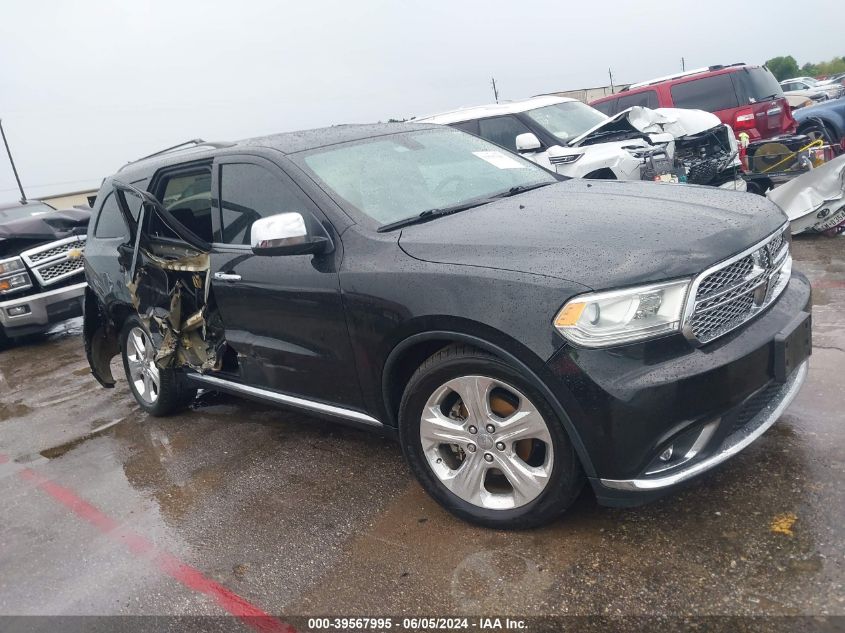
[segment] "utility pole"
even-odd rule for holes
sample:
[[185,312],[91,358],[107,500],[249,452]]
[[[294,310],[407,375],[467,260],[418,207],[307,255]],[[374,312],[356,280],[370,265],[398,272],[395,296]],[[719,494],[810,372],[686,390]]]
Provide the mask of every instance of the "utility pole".
[[610,83],[611,94],[615,94],[614,86],[613,77],[611,68],[609,68],[608,71]]
[[491,78],[492,80],[492,88],[494,96],[495,101],[498,105],[498,92],[496,83],[495,78]]
[[682,72],[685,72],[685,61],[684,57],[681,57]]
[[27,200],[11,153],[2,125],[2,119],[0,119],[0,135],[2,135],[3,140],[16,181],[21,194],[21,203],[26,204]]

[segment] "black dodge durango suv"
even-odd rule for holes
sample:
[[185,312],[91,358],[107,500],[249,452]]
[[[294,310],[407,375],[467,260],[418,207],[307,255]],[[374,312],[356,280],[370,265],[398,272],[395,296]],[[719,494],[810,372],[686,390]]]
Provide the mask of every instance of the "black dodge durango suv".
[[628,505],[648,500],[728,459],[770,427],[797,393],[806,375],[810,344],[810,287],[805,277],[793,271],[787,218],[761,197],[705,188],[636,182],[566,180],[473,135],[441,126],[391,124],[337,127],[262,137],[235,143],[200,143],[133,162],[103,182],[86,250],[85,344],[94,376],[106,387],[115,386],[109,361],[120,353],[131,390],[143,410],[161,416],[187,404],[202,387],[296,408],[397,437],[415,477],[436,500],[460,517],[493,527],[525,527],[546,521],[567,509],[587,480],[601,503]]

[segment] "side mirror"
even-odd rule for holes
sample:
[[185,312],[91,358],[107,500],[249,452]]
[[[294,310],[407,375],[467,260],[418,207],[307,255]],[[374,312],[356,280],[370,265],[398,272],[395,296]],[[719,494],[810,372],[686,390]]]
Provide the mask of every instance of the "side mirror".
[[515,142],[517,151],[521,153],[526,152],[539,150],[542,146],[539,140],[535,134],[530,132],[517,135]]
[[320,254],[327,251],[331,240],[326,236],[309,235],[303,215],[297,212],[286,212],[256,220],[251,226],[251,245],[254,254],[264,256],[300,255],[305,254]]

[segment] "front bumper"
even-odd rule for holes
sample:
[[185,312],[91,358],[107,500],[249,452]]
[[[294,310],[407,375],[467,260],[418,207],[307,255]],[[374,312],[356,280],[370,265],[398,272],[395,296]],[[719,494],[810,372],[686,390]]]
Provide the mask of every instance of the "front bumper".
[[771,394],[767,394],[767,402],[751,419],[727,436],[715,453],[704,459],[693,462],[688,466],[681,466],[665,476],[648,477],[624,480],[600,479],[600,484],[606,488],[625,491],[652,491],[670,487],[688,480],[714,467],[740,452],[758,438],[776,422],[795,397],[803,384],[808,371],[809,362],[806,361],[789,376],[787,381]]
[[[85,281],[76,284],[0,302],[0,323],[7,336],[20,336],[37,333],[46,329],[51,324],[70,318],[82,315],[82,302],[86,285]],[[23,308],[27,311],[21,314],[14,315],[14,308]]]
[[[640,344],[605,350],[584,350],[565,346],[546,364],[556,379],[551,386],[579,435],[576,445],[583,446],[582,460],[599,501],[609,505],[635,505],[649,500],[723,462],[746,447],[774,423],[796,395],[807,373],[807,363],[800,364],[782,384],[776,381],[775,337],[805,312],[810,312],[810,284],[802,274],[795,272],[781,296],[759,316],[742,327],[702,347],[693,347],[680,335]],[[662,469],[655,460],[669,447],[681,444],[685,453],[694,448],[693,456]]]

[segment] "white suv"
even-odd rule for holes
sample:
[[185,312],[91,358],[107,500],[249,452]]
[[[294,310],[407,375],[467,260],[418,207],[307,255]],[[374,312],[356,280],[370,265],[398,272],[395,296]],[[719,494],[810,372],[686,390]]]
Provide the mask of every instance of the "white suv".
[[[730,128],[722,124],[715,115],[699,110],[631,108],[611,117],[577,100],[555,96],[539,96],[525,100],[467,108],[426,117],[419,121],[448,125],[464,130],[518,153],[547,168],[569,177],[596,178],[628,180],[652,179],[655,175],[648,165],[649,157],[660,156],[687,179],[691,167],[703,160],[715,161],[717,174],[704,183],[692,177],[688,181],[745,190],[744,181],[739,177],[736,141]],[[705,172],[695,168],[692,176]]]
[[821,82],[809,77],[799,77],[781,81],[780,85],[786,95],[798,95],[805,96],[814,100],[823,100],[839,98],[843,93],[843,86],[835,83],[827,83]]

